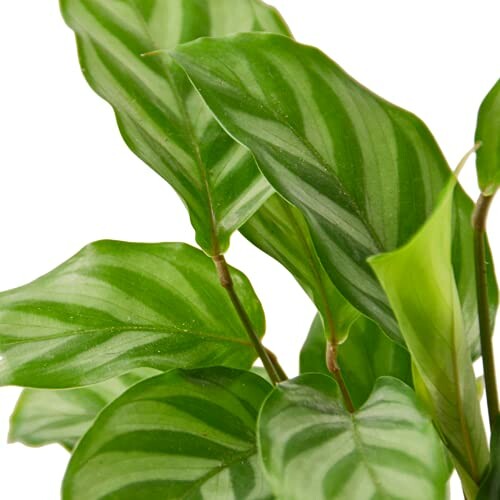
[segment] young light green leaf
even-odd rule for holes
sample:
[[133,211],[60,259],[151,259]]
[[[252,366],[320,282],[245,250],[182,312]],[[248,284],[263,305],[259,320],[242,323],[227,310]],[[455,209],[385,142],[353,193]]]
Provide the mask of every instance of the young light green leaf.
[[352,499],[358,500],[403,498],[407,500],[441,500],[445,498],[446,485],[449,475],[444,449],[430,420],[418,405],[413,392],[400,381],[389,377],[379,379],[372,394],[364,406],[354,414],[349,413],[342,407],[340,392],[334,380],[319,374],[309,374],[279,385],[266,400],[259,416],[258,435],[261,456],[272,490],[277,497],[291,500],[308,498],[317,500]]
[[113,106],[122,135],[130,149],[173,186],[188,208],[198,244],[208,253],[214,255],[227,250],[230,235],[265,201],[272,191],[258,171],[250,154],[225,134],[194,90],[180,68],[164,53],[143,57],[148,53],[162,49],[170,49],[181,43],[205,36],[220,36],[241,31],[264,31],[288,34],[288,29],[276,11],[259,0],[149,0],[141,2],[134,0],[60,0],[65,21],[76,32],[81,66],[87,81],[96,92]]
[[482,484],[478,495],[477,500],[495,500],[500,498],[500,415],[496,421],[492,431],[490,448],[491,452],[491,461],[488,474]]
[[225,368],[210,368],[202,370],[175,370],[147,380],[135,386],[105,409],[78,445],[71,459],[63,484],[63,500],[136,499],[160,500],[173,499],[199,500],[208,499],[269,500],[271,495],[258,460],[256,442],[256,420],[259,408],[271,389],[270,384],[256,374]]
[[140,369],[92,386],[82,388],[59,390],[25,389],[22,393],[11,418],[9,437],[9,442],[18,442],[35,447],[58,443],[70,451],[90,427],[98,414],[104,407],[123,393],[127,388],[147,378],[159,373],[155,370],[147,369]]
[[306,222],[300,211],[275,194],[270,198],[240,230],[245,237],[262,250],[277,260],[291,272],[305,291],[315,304],[323,320],[324,330],[329,338],[334,338],[339,342],[343,341],[347,336],[352,325],[361,314],[343,297],[333,284],[321,265],[312,242]]
[[[28,285],[0,294],[0,384],[42,388],[66,388],[96,383],[138,368],[146,367],[164,370],[179,367],[193,368],[217,364],[242,368],[250,368],[257,356],[225,291],[220,285],[211,259],[200,251],[185,244],[147,244],[101,241],[90,245],[56,269]],[[262,307],[246,277],[233,269],[235,287],[259,336],[264,335],[265,323]]]
[[477,169],[480,188],[485,195],[493,195],[500,186],[500,78],[483,101],[479,110],[475,140],[481,143],[481,146],[477,152]]
[[[377,325],[363,316],[353,324],[348,339],[338,347],[338,363],[351,397],[356,408],[360,407],[365,403],[372,391],[377,379],[383,376],[391,376],[403,381],[408,385],[412,385],[411,360],[407,351],[386,337]],[[326,342],[322,323],[318,315],[313,322],[306,341],[302,348],[300,356],[300,373],[322,373],[330,376],[325,360]]]
[[455,177],[448,184],[436,209],[422,228],[406,245],[395,251],[370,258],[370,263],[388,296],[399,323],[408,348],[428,393],[432,406],[432,411],[440,431],[445,438],[448,446],[461,468],[478,484],[488,463],[488,450],[476,392],[475,377],[464,332],[462,315],[451,261],[452,217],[453,195],[456,183]]
[[[365,260],[371,255],[397,248],[416,232],[432,211],[441,190],[450,176],[450,171],[433,137],[423,123],[413,115],[388,103],[360,85],[317,49],[301,45],[288,38],[271,34],[255,33],[216,39],[203,39],[177,48],[173,53],[225,129],[237,140],[252,151],[261,170],[275,189],[305,215],[321,262],[340,292],[353,306],[378,323],[397,341],[402,341],[398,326],[386,296]],[[457,190],[457,212],[453,256],[467,332],[477,351],[478,331],[474,279],[471,217],[472,203],[461,190]],[[491,275],[491,302],[497,304],[495,281]]]

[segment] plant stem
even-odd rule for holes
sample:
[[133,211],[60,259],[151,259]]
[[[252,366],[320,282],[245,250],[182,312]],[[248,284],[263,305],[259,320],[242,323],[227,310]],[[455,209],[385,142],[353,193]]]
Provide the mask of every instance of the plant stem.
[[287,376],[279,364],[275,355],[264,347],[254,329],[251,321],[235,290],[229,267],[223,255],[220,254],[213,257],[221,285],[227,292],[236,312],[238,315],[256,351],[259,356],[268,375],[274,385],[287,379]]
[[345,404],[347,408],[350,413],[355,413],[355,408],[353,403],[349,392],[342,375],[341,370],[338,364],[337,358],[338,350],[338,345],[336,342],[328,341],[327,345],[326,354],[326,360],[327,366],[330,372],[338,384],[342,394]]
[[493,195],[489,196],[481,194],[476,205],[473,217],[476,282],[477,299],[483,367],[488,410],[490,425],[491,429],[499,413],[499,404],[494,357],[488,295],[487,270],[486,252],[485,248],[487,215],[493,199]]

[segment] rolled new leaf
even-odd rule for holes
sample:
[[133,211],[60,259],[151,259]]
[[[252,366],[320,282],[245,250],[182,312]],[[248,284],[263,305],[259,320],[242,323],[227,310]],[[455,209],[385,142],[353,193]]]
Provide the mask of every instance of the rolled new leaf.
[[255,430],[258,410],[271,389],[270,384],[256,374],[225,368],[211,368],[202,370],[176,370],[147,380],[133,387],[104,410],[74,451],[64,479],[62,500],[146,499],[150,500],[185,499],[206,499],[271,500],[271,494],[258,460]]
[[208,253],[214,255],[227,250],[230,234],[249,218],[273,191],[259,173],[251,156],[246,149],[235,143],[219,126],[180,68],[166,53],[148,54],[155,51],[168,49],[202,36],[221,36],[241,31],[264,31],[289,34],[287,27],[277,12],[259,0],[155,0],[139,2],[135,0],[59,0],[66,23],[76,32],[81,67],[88,82],[95,91],[113,106],[121,132],[130,149],[173,186],[188,208],[198,244]]
[[[256,355],[238,316],[219,282],[211,259],[202,252],[188,245],[175,243],[157,244],[126,243],[117,241],[102,241],[89,245],[65,263],[32,283],[0,295],[0,384],[42,388],[66,388],[92,384],[120,375],[133,369],[146,367],[164,370],[179,367],[192,368],[217,364],[250,369]],[[265,324],[262,308],[247,278],[233,269],[235,287],[258,335],[263,336]]]
[[60,390],[42,389],[26,389],[22,392],[10,421],[9,441],[22,443],[28,446],[36,447],[56,443],[60,444],[70,452],[79,440],[90,427],[101,410],[131,386],[159,372],[149,369],[139,369],[124,375],[87,387]]
[[339,389],[334,380],[321,374],[309,374],[279,385],[266,400],[259,417],[258,432],[261,457],[272,489],[277,498],[292,500],[312,499],[317,500],[367,500],[375,498],[403,498],[407,500],[444,500],[449,471],[444,449],[430,419],[420,408],[412,390],[400,381],[389,377],[379,379],[370,397],[363,407],[354,414],[348,413],[343,406]]
[[[253,33],[217,39],[203,39],[178,47],[173,55],[183,67],[219,121],[233,137],[252,151],[262,172],[275,189],[305,215],[321,262],[340,292],[353,306],[378,323],[397,341],[403,341],[393,312],[384,292],[365,259],[374,254],[392,250],[407,242],[422,225],[435,206],[440,192],[450,177],[450,170],[431,133],[419,119],[368,91],[317,49],[301,45],[286,37],[271,34]],[[479,354],[477,311],[474,278],[471,217],[472,203],[460,188],[456,194],[456,219],[453,251],[454,267],[468,336],[474,356]],[[496,308],[497,294],[494,277],[490,272],[490,303]]]

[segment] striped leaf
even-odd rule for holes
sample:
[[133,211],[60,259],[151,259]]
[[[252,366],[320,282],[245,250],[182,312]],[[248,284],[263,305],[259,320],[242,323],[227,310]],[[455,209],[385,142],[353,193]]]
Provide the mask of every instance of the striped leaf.
[[252,500],[270,499],[271,495],[258,462],[255,433],[258,410],[272,387],[256,374],[224,368],[211,368],[191,371],[175,370],[147,380],[133,387],[104,410],[90,430],[79,443],[70,461],[63,484],[63,500],[136,499],[161,500],[174,499],[199,500],[203,499]]
[[[179,367],[193,368],[217,364],[245,368],[250,367],[256,356],[244,329],[216,275],[211,259],[200,251],[185,244],[142,244],[111,241],[101,241],[88,246],[75,256],[48,274],[28,285],[0,294],[0,384],[42,388],[66,388],[96,383],[141,367],[163,370]],[[259,335],[263,335],[265,324],[262,308],[249,282],[241,273],[233,269],[236,289]]]
[[104,382],[95,385],[82,388],[59,390],[25,389],[19,399],[11,419],[9,437],[9,442],[19,442],[29,446],[37,447],[54,443],[59,443],[70,452],[78,441],[90,427],[98,414],[104,407],[119,396],[128,388],[144,379],[157,374],[156,370],[140,369]]
[[488,94],[481,105],[478,116],[478,120],[476,132],[476,141],[481,142],[481,146],[477,152],[477,168],[480,188],[484,194],[491,195],[500,187],[500,78]]
[[308,295],[312,299],[321,315],[326,336],[340,342],[346,338],[353,323],[361,314],[347,302],[333,284],[321,265],[312,242],[307,224],[299,210],[288,203],[278,195],[273,195],[240,230],[245,237],[262,250],[277,260],[291,272]]
[[[456,182],[453,178],[444,191],[435,211],[414,238],[400,249],[371,258],[370,263],[386,292],[400,325],[413,361],[424,384],[430,400],[435,420],[463,474],[467,475],[464,481],[478,484],[488,464],[488,450],[479,405],[476,394],[476,381],[465,338],[461,310],[451,261],[452,221],[453,196]],[[469,492],[470,499],[476,497]]]
[[[301,45],[288,38],[271,34],[243,34],[227,38],[200,40],[177,48],[174,54],[221,123],[230,134],[252,151],[261,170],[275,189],[305,215],[321,262],[340,292],[355,307],[382,326],[397,341],[403,341],[393,312],[381,287],[366,261],[369,256],[397,248],[414,234],[432,211],[441,190],[450,176],[450,171],[433,137],[423,123],[413,115],[388,103],[360,85],[317,49]],[[479,355],[473,260],[471,220],[472,203],[461,190],[457,190],[457,209],[453,252],[455,269],[466,326],[475,355]],[[491,304],[497,304],[495,281],[491,274]]]
[[205,36],[220,36],[241,31],[266,31],[288,34],[288,29],[276,11],[258,0],[114,0],[61,0],[61,7],[66,23],[76,32],[80,61],[85,77],[93,89],[113,106],[122,135],[130,149],[173,186],[188,208],[198,243],[209,254],[217,254],[227,249],[230,235],[271,195],[271,189],[259,173],[250,154],[226,135],[214,119],[179,67],[164,53],[146,57],[141,55],[161,49],[170,49],[181,43]]
[[418,406],[414,393],[399,380],[388,377],[380,378],[368,401],[357,413],[351,415],[342,407],[340,392],[334,380],[319,374],[307,374],[278,386],[267,399],[259,416],[258,435],[261,457],[274,494],[279,498],[290,500],[312,499],[317,500],[369,500],[373,499],[440,500],[445,498],[449,471],[444,450],[431,421]]
[[[383,334],[378,326],[366,318],[362,317],[355,322],[350,330],[349,338],[338,347],[338,363],[352,400],[356,408],[361,407],[366,401],[371,393],[378,378],[385,376],[389,376],[399,379],[411,387],[412,384],[411,360],[407,351],[389,339]],[[314,320],[307,338],[302,348],[300,356],[300,373],[320,373],[330,376],[326,363],[326,342],[321,321],[318,315]]]

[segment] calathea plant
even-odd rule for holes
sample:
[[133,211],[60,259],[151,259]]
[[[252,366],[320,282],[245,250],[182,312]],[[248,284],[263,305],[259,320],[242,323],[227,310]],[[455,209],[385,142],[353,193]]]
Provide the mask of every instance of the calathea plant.
[[[60,0],[64,19],[76,34],[81,67],[91,87],[114,108],[121,133],[130,149],[173,186],[187,207],[200,250],[181,243],[144,244],[109,241],[94,242],[53,271],[25,286],[0,294],[0,384],[26,386],[12,418],[11,439],[35,446],[58,442],[72,453],[61,491],[64,500],[133,499],[445,499],[452,469],[458,470],[466,499],[500,499],[500,423],[491,336],[498,301],[497,287],[485,233],[486,215],[500,182],[500,82],[495,85],[480,108],[476,140],[478,176],[482,194],[475,207],[458,183],[429,130],[417,117],[368,91],[318,50],[296,42],[278,13],[258,0]],[[236,230],[294,274],[319,311],[300,355],[301,375],[288,380],[277,359],[262,343],[265,326],[263,310],[246,276],[227,265],[224,255]],[[487,441],[472,362],[482,357],[492,439]],[[258,357],[266,372],[251,369]]]

